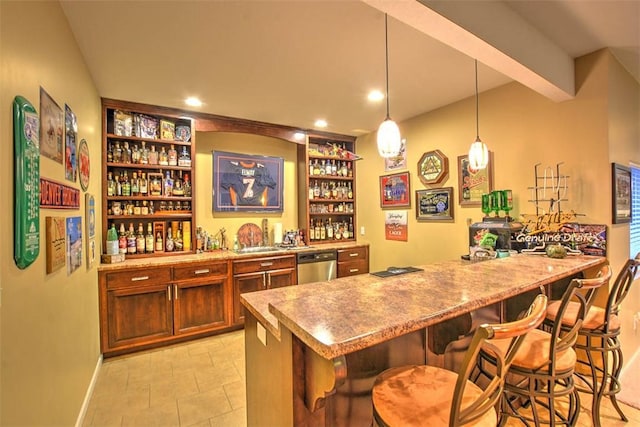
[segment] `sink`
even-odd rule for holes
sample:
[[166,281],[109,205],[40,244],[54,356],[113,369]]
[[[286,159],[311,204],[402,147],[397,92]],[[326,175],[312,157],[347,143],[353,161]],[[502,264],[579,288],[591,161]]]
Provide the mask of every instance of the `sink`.
[[255,246],[253,247],[246,247],[238,250],[237,253],[242,254],[253,253],[276,252],[283,251],[284,249],[279,247],[273,246]]

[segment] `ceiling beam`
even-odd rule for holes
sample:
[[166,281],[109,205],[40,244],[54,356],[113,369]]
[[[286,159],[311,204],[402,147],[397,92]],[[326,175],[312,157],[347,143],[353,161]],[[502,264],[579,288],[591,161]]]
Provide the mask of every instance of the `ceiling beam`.
[[361,0],[371,6],[445,44],[471,57],[556,102],[572,99],[575,95],[574,60],[566,53],[502,2],[492,1]]

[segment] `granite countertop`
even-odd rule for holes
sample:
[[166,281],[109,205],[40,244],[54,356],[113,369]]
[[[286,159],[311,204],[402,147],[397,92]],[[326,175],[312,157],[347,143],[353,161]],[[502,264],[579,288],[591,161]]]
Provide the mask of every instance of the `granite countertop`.
[[320,355],[328,359],[356,351],[422,328],[555,281],[603,263],[606,258],[591,256],[572,256],[562,259],[554,259],[539,255],[516,255],[509,257],[474,263],[460,260],[441,262],[418,266],[422,271],[384,278],[366,274],[328,281],[242,294],[241,302],[275,338],[280,338],[280,328],[284,326]]
[[279,250],[271,251],[247,253],[238,253],[231,250],[218,250],[196,253],[176,254],[176,255],[127,259],[123,262],[110,264],[100,264],[97,271],[115,271],[125,269],[155,267],[166,265],[172,265],[178,263],[185,264],[212,261],[221,261],[252,258],[277,256],[316,251],[320,250],[343,249],[366,245],[361,243],[353,242],[346,242],[344,243],[338,243],[314,245],[295,248],[283,248]]

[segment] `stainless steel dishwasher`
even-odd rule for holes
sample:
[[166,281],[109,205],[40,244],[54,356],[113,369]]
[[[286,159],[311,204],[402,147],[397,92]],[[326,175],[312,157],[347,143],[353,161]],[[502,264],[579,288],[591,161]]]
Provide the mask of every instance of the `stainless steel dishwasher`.
[[306,252],[297,254],[297,268],[298,284],[310,283],[312,282],[332,280],[336,278],[337,268],[337,254],[336,250],[318,250],[320,251]]

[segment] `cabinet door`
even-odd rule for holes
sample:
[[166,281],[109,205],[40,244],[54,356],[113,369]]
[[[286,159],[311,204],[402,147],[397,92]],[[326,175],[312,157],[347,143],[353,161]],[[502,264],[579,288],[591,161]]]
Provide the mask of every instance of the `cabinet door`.
[[234,276],[233,293],[233,325],[244,324],[244,316],[245,312],[240,300],[240,294],[265,289],[265,273],[261,272],[257,273],[253,273],[238,275]]
[[200,332],[228,326],[227,313],[225,308],[226,278],[210,278],[204,281],[177,284],[173,285],[174,313],[174,331],[176,335]]
[[266,285],[267,289],[271,289],[276,288],[294,285],[296,284],[296,273],[295,269],[285,269],[279,270],[271,271],[267,273],[267,283]]
[[155,285],[143,287],[134,287],[114,289],[107,292],[108,334],[108,343],[109,349],[132,347],[149,343],[169,337],[173,334],[172,302],[171,289],[170,285]]

